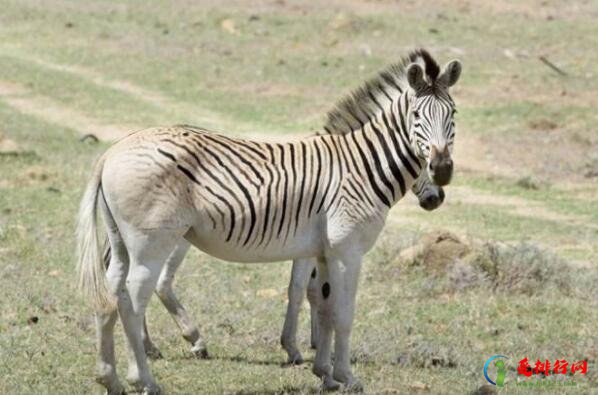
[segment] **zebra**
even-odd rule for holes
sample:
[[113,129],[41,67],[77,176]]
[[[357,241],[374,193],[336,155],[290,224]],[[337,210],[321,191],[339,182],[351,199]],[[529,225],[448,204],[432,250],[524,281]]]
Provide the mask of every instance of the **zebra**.
[[[317,297],[318,335],[316,355],[311,371],[322,380],[323,389],[360,389],[362,385],[352,372],[350,365],[350,337],[355,307],[355,298],[362,257],[376,241],[390,209],[408,190],[425,167],[435,185],[444,186],[450,182],[453,170],[451,154],[455,135],[454,122],[455,104],[448,92],[461,75],[461,62],[453,60],[441,68],[426,50],[418,49],[390,66],[342,101],[329,113],[323,134],[294,142],[274,144],[233,138],[188,126],[144,129],[131,134],[111,146],[97,161],[81,201],[77,226],[79,286],[95,307],[98,345],[97,380],[111,393],[122,393],[124,389],[116,373],[113,336],[115,320],[120,316],[130,349],[127,380],[142,393],[155,394],[162,391],[150,372],[142,338],[145,310],[166,260],[182,238],[201,250],[220,259],[242,262],[264,262],[316,257],[318,288]],[[111,249],[110,265],[105,269],[99,247],[96,212],[99,206]],[[332,333],[335,337],[334,365],[331,360]]]
[[[311,328],[311,347],[315,349],[317,341],[316,292],[317,285],[316,274],[316,258],[302,258],[293,261],[290,282],[288,288],[288,300],[281,338],[281,345],[288,355],[287,364],[297,365],[303,363],[303,358],[296,345],[297,322],[300,308],[303,301],[303,297],[307,294],[310,306]],[[201,359],[209,358],[208,350],[198,328],[174,293],[172,287],[175,275],[190,247],[190,243],[182,238],[166,261],[159,278],[155,292],[180,329],[184,339],[191,343],[191,353]],[[426,171],[423,171],[411,188],[412,192],[417,196],[420,206],[427,211],[435,210],[443,203],[445,196],[443,188],[431,183]],[[159,359],[163,358],[162,354],[151,340],[146,320],[144,319],[142,337],[145,351],[147,356],[153,359]],[[110,256],[109,243],[104,255],[104,264],[109,266]]]

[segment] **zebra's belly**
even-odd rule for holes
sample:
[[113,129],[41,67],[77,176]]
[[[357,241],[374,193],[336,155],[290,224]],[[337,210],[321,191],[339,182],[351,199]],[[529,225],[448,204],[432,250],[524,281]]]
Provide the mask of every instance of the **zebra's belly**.
[[185,238],[196,247],[204,252],[217,258],[229,261],[250,263],[271,262],[301,258],[307,258],[321,255],[323,250],[323,235],[316,225],[298,230],[296,234],[288,236],[286,240],[276,239],[262,242],[258,239],[246,244],[242,241],[232,240],[226,240],[226,234],[196,227],[190,229]]

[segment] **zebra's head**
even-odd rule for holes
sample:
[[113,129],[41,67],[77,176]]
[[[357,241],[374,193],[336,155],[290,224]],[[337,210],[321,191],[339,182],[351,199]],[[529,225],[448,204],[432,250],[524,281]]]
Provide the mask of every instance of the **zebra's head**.
[[426,161],[430,179],[439,186],[447,185],[451,180],[453,168],[453,162],[451,158],[455,132],[454,124],[455,104],[449,94],[449,88],[457,82],[461,73],[461,63],[456,60],[449,62],[441,71],[437,64],[426,52],[419,62],[414,62],[408,66],[406,74],[411,91],[409,97],[409,135],[413,149],[421,159]]

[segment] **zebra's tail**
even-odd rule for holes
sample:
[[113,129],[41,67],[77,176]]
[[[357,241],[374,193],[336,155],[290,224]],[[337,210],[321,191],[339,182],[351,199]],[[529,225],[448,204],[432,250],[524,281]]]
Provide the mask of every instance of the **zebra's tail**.
[[77,237],[77,253],[78,263],[77,268],[79,281],[78,282],[79,288],[83,295],[97,310],[102,311],[113,310],[116,306],[116,301],[109,291],[106,280],[106,270],[100,250],[97,228],[97,207],[101,184],[101,178],[105,157],[103,155],[95,166],[91,179],[88,184],[80,204],[76,233]]

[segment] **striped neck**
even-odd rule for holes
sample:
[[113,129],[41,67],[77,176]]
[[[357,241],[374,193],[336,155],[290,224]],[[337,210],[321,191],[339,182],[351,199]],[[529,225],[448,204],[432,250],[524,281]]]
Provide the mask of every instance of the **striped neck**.
[[370,121],[353,131],[342,135],[322,136],[337,142],[342,154],[340,158],[339,166],[363,180],[363,185],[367,187],[372,197],[380,204],[390,208],[407,193],[422,170],[425,163],[417,157],[410,145],[407,128],[408,101],[406,91],[399,98],[378,114],[370,118]]

